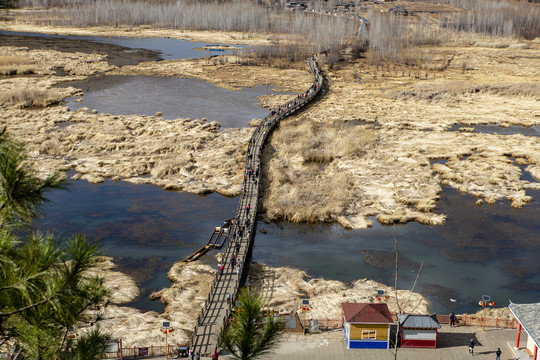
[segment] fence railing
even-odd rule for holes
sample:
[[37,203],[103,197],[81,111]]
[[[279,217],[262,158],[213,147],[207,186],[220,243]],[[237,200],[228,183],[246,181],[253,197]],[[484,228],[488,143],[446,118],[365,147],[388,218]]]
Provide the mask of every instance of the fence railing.
[[[498,318],[482,318],[482,316],[474,315],[468,315],[457,315],[458,321],[458,326],[482,326],[482,323],[485,327],[496,328],[517,329],[519,323],[516,319]],[[313,319],[317,321],[319,329],[328,329],[328,330],[340,328],[344,325],[341,319]],[[449,324],[450,322],[449,315],[435,315],[440,324]],[[310,326],[311,319],[300,319],[300,322],[306,327]],[[398,320],[393,315],[394,321]]]
[[120,350],[114,352],[110,352],[105,354],[104,359],[113,359],[136,358],[150,357],[161,356],[165,356],[170,355],[176,357],[178,354],[177,345],[159,346],[151,345],[153,346],[123,348]]
[[[244,191],[240,198],[233,227],[227,234],[227,244],[224,252],[223,261],[227,271],[227,264],[235,250],[233,246],[238,242],[243,250],[238,253],[236,259],[240,267],[238,276],[233,285],[232,300],[227,307],[223,321],[223,327],[231,312],[231,306],[235,301],[239,284],[244,274],[244,268],[248,254],[253,242],[257,211],[260,199],[260,195],[262,172],[259,172],[257,176],[249,179],[244,178],[243,187]],[[252,170],[259,167],[258,158],[262,152],[262,148],[268,136],[281,120],[303,107],[321,91],[324,80],[316,59],[314,56],[309,61],[309,66],[314,79],[310,88],[303,93],[274,110],[258,125],[249,141],[245,166],[247,171]],[[199,328],[205,322],[206,314],[216,300],[216,288],[223,275],[219,271],[215,277],[208,295],[197,320],[191,340],[191,344],[195,347],[199,345],[196,341]],[[241,223],[246,223],[245,232],[236,240],[234,235]],[[245,210],[247,205],[250,205],[251,212]],[[231,264],[231,272],[234,270]]]
[[[513,318],[512,319],[502,318],[483,318],[482,316],[474,315],[457,315],[458,325],[469,326],[482,326],[482,324],[486,327],[498,328],[502,328],[517,329],[519,322]],[[450,322],[449,315],[436,315],[439,323],[444,324],[449,324]]]

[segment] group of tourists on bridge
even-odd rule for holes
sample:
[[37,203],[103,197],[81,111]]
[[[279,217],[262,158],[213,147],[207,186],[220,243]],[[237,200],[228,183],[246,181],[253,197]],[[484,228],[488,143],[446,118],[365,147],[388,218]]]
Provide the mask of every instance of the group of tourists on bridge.
[[[309,89],[271,112],[259,125],[251,137],[247,148],[246,161],[243,178],[242,193],[236,217],[231,220],[232,224],[229,230],[229,236],[227,246],[222,260],[218,266],[218,275],[215,279],[202,311],[197,320],[191,343],[194,349],[199,353],[208,355],[213,348],[212,337],[219,328],[216,316],[223,320],[222,326],[226,326],[226,322],[231,310],[241,278],[242,271],[251,242],[257,213],[257,208],[260,194],[261,158],[262,147],[268,134],[279,121],[306,104],[321,90],[323,78],[314,56],[310,61],[310,69],[314,77],[314,82]],[[231,283],[229,276],[233,276],[236,271],[236,282]],[[213,358],[217,359],[217,353],[214,349]],[[223,308],[223,303],[226,299],[227,308]],[[226,263],[230,261],[230,272]],[[228,279],[222,279],[224,274]],[[243,245],[245,249],[241,252]],[[198,328],[203,326],[203,330]]]

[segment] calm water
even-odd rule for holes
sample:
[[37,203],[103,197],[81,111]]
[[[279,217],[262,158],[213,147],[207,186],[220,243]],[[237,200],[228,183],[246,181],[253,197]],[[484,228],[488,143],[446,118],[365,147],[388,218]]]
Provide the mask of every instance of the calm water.
[[69,98],[68,103],[70,109],[76,109],[84,107],[116,115],[128,115],[132,114],[153,115],[160,111],[165,119],[187,118],[196,119],[206,118],[210,121],[217,121],[224,127],[231,127],[240,128],[249,126],[248,122],[254,118],[263,118],[268,114],[268,110],[260,105],[257,96],[269,94],[273,91],[271,87],[262,85],[249,88],[244,88],[240,91],[231,91],[215,86],[209,82],[197,79],[168,78],[149,76],[98,76],[86,81],[66,83],[62,86],[71,86],[82,89],[84,94],[80,103],[75,101],[78,97]]
[[519,126],[501,127],[497,125],[493,124],[483,125],[470,125],[456,124],[449,128],[449,131],[459,131],[460,128],[465,127],[474,127],[473,133],[482,133],[504,135],[509,135],[520,134],[526,136],[540,136],[540,126],[530,126],[532,127]]
[[[185,193],[168,192],[152,185],[133,185],[128,183],[106,180],[104,184],[95,185],[82,181],[72,182],[69,191],[52,191],[48,197],[52,201],[44,206],[46,216],[38,222],[37,228],[44,231],[55,231],[62,236],[71,236],[77,233],[84,233],[88,239],[98,242],[107,255],[117,257],[121,270],[133,276],[143,289],[143,295],[132,305],[154,310],[162,310],[161,303],[146,300],[151,291],[160,289],[169,285],[166,275],[172,264],[184,258],[207,241],[214,227],[235,215],[237,200],[215,194],[203,196]],[[212,262],[210,256],[203,259]]]
[[[540,298],[539,265],[537,259],[540,254],[540,221],[538,217],[540,192],[530,192],[535,199],[529,206],[521,210],[511,208],[508,202],[502,201],[492,205],[477,207],[472,196],[464,195],[450,188],[444,188],[437,211],[448,215],[446,225],[433,227],[412,223],[396,226],[400,258],[400,288],[411,288],[422,259],[424,265],[416,290],[425,293],[432,303],[431,312],[446,313],[452,310],[472,312],[478,310],[477,304],[483,294],[490,295],[492,299],[500,305],[507,305],[510,298],[515,302],[535,302]],[[393,227],[380,225],[374,218],[374,228],[358,231],[347,231],[336,225],[299,226],[290,224],[258,224],[268,230],[267,234],[258,234],[255,243],[254,260],[274,265],[287,264],[305,269],[313,276],[348,281],[367,277],[393,286],[394,250]]]
[[[422,259],[425,264],[416,290],[426,294],[432,303],[431,312],[446,313],[450,311],[476,311],[479,298],[487,294],[500,305],[507,305],[510,298],[515,302],[535,302],[540,298],[540,281],[537,257],[540,253],[540,220],[538,216],[540,192],[530,193],[536,199],[523,210],[512,209],[507,201],[480,207],[474,206],[475,198],[445,187],[437,210],[448,214],[447,225],[431,227],[413,223],[397,226],[400,256],[400,288],[410,288]],[[102,244],[108,255],[120,258],[121,269],[135,276],[143,289],[143,295],[133,305],[149,309],[161,310],[159,303],[146,300],[146,296],[153,290],[168,286],[166,274],[171,265],[205,243],[213,228],[234,215],[237,200],[215,194],[204,197],[190,194],[167,192],[150,185],[133,185],[128,183],[107,181],[101,185],[91,185],[82,180],[72,183],[71,192],[55,191],[50,194],[53,202],[45,207],[46,217],[39,222],[38,229],[56,229],[66,235],[82,232],[89,238]],[[393,285],[393,227],[383,226],[374,221],[374,227],[366,230],[345,230],[336,225],[296,225],[287,223],[271,224],[259,222],[252,260],[275,266],[287,265],[307,270],[310,276],[349,281],[361,278],[368,278]],[[212,255],[207,255],[204,260],[213,264]],[[268,234],[260,233],[265,228]]]
[[[221,51],[196,50],[208,45],[204,42],[197,42],[186,40],[162,38],[140,38],[118,37],[85,36],[65,35],[49,35],[37,33],[23,32],[12,32],[0,31],[0,35],[16,35],[38,37],[50,39],[59,39],[80,40],[117,45],[134,49],[143,49],[157,52],[161,59],[179,59],[196,58],[220,55],[229,55],[233,54],[233,50]],[[239,45],[235,45],[235,47],[245,48],[245,46]],[[213,43],[212,45],[221,45]]]

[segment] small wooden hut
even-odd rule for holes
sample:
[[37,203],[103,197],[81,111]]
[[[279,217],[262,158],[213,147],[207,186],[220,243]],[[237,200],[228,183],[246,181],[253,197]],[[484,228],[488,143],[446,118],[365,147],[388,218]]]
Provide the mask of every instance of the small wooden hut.
[[399,322],[401,339],[400,346],[403,347],[430,348],[436,348],[438,335],[438,330],[441,326],[437,319],[435,314],[431,315],[411,314],[398,314],[398,318]]
[[389,349],[390,325],[394,323],[390,312],[387,305],[383,303],[342,303],[342,312],[344,324],[344,328],[348,349],[356,348],[359,349]]

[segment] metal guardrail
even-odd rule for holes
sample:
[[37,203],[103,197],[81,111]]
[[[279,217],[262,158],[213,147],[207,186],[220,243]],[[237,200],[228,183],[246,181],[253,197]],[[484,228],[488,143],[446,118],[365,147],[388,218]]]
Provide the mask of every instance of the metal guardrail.
[[[230,302],[225,310],[221,326],[225,326],[232,309],[232,305],[236,299],[238,289],[243,275],[248,254],[253,242],[257,211],[259,204],[262,174],[260,170],[260,156],[264,145],[269,135],[278,124],[280,120],[296,112],[310,102],[313,98],[317,96],[323,87],[323,77],[315,56],[309,60],[310,70],[314,78],[312,86],[294,99],[282,105],[276,110],[271,111],[256,128],[248,143],[245,167],[245,173],[243,185],[243,191],[238,204],[235,220],[227,235],[227,244],[224,251],[223,264],[227,270],[232,254],[236,254],[236,260],[241,269],[235,280],[231,280],[231,275],[222,274],[218,271],[211,286],[211,288],[197,321],[191,341],[192,348],[197,352],[201,352],[196,346],[203,347],[197,343],[198,330],[206,321],[208,313],[216,302],[224,302],[215,298],[222,293],[216,294],[219,282],[224,279],[224,281],[234,281],[233,289]],[[230,266],[233,278],[235,273],[232,263]],[[258,169],[258,173],[249,174],[249,170],[254,171]],[[239,244],[238,254],[236,248]],[[206,353],[209,353],[207,345]],[[210,336],[208,333],[203,336]]]

